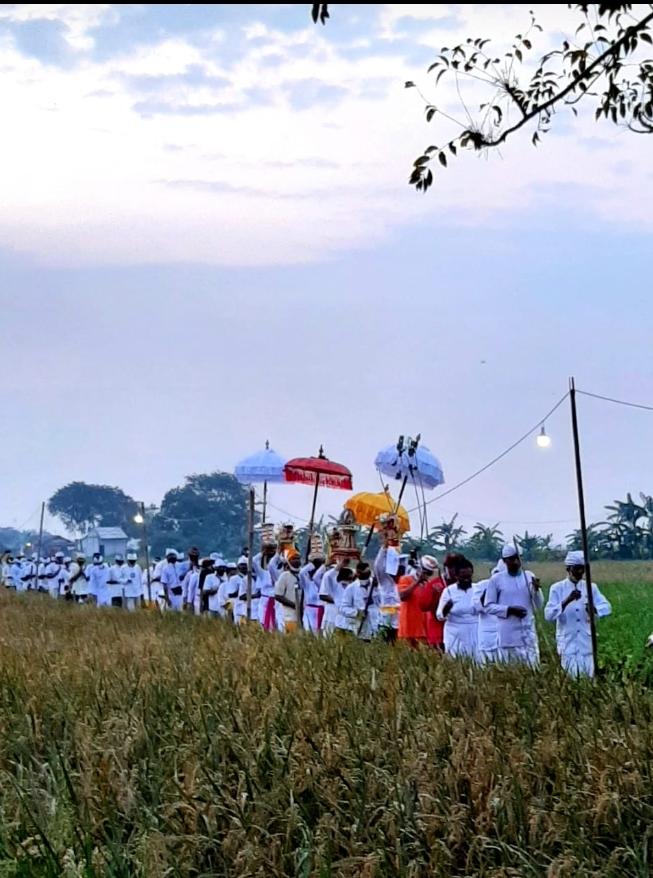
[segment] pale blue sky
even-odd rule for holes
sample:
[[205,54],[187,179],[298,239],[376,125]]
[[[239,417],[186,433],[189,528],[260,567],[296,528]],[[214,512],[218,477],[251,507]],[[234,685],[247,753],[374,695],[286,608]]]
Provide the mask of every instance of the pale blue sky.
[[[0,522],[34,525],[39,502],[72,478],[117,484],[137,498],[153,503],[188,473],[232,466],[268,439],[287,456],[315,453],[322,442],[330,456],[352,467],[356,489],[379,487],[372,463],[377,448],[416,431],[441,458],[449,485],[465,477],[521,434],[565,392],[570,374],[587,390],[653,402],[650,338],[651,167],[648,143],[580,119],[532,150],[527,136],[487,161],[467,156],[454,164],[425,198],[405,185],[412,158],[433,138],[404,79],[420,79],[434,52],[455,33],[513,33],[516,7],[433,7],[381,8],[335,6],[327,29],[310,25],[307,6],[16,6],[0,10],[0,58],[4,71],[3,118],[14,120],[3,146],[0,255],[5,407]],[[561,535],[575,527],[576,510],[567,408],[546,423],[555,444],[544,454],[527,442],[490,472],[430,509],[432,521],[459,509],[467,527],[477,520]],[[652,415],[581,400],[589,513],[628,490],[653,492],[649,474]],[[309,491],[293,486],[273,488],[272,502],[298,516],[308,515]],[[336,513],[346,494],[323,491],[322,511]],[[545,22],[555,22],[559,6],[540,7]]]

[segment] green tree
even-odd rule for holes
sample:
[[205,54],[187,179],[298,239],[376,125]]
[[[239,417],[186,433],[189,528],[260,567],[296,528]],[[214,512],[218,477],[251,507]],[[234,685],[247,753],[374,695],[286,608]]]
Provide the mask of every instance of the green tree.
[[217,551],[230,560],[238,557],[247,541],[248,491],[233,475],[217,471],[209,474],[197,474],[187,477],[183,485],[171,489],[164,497],[159,511],[153,518],[150,530],[150,540],[154,554],[161,554],[170,546],[182,551],[195,544],[202,553]]
[[130,536],[136,535],[137,531],[133,518],[137,510],[136,502],[119,488],[105,485],[97,485],[80,482],[73,482],[57,490],[49,499],[47,505],[48,511],[61,520],[69,532],[78,532],[83,535],[97,525],[120,526]]
[[[426,120],[445,128],[437,144],[429,145],[415,161],[409,182],[424,192],[434,183],[434,168],[442,171],[460,150],[485,151],[498,148],[523,128],[530,129],[534,146],[549,131],[561,109],[577,115],[579,106],[589,106],[595,118],[641,134],[653,134],[653,60],[646,55],[652,42],[653,4],[568,4],[573,16],[573,35],[552,35],[558,45],[538,57],[535,44],[543,30],[531,12],[528,26],[501,49],[493,48],[491,40],[478,35],[452,47],[443,47],[427,70],[428,81],[418,90],[423,103]],[[456,90],[461,102],[460,119],[441,109],[447,98],[435,101],[438,89],[448,82]],[[313,21],[327,23],[329,4],[312,4]],[[467,83],[475,89],[467,98],[475,104],[469,105],[464,99]],[[483,100],[477,105],[479,87],[484,90]],[[523,64],[531,55],[535,52],[533,65]],[[410,80],[405,87],[418,88]],[[423,90],[431,88],[431,96],[426,96]]]
[[492,526],[487,526],[477,522],[474,527],[474,531],[471,537],[462,548],[466,554],[478,559],[489,560],[493,560],[497,558],[500,553],[504,538],[498,523]]
[[449,521],[443,520],[441,524],[433,527],[429,533],[428,538],[429,543],[436,549],[440,549],[447,553],[457,546],[461,544],[466,533],[464,527],[455,524],[459,514],[457,512]]

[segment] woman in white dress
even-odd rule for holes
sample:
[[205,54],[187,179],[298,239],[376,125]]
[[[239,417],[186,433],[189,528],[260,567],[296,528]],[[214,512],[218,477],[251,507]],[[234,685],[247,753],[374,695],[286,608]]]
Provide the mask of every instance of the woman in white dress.
[[436,613],[437,618],[444,623],[444,639],[445,653],[454,657],[467,657],[476,661],[478,657],[478,608],[474,601],[474,592],[472,580],[474,569],[472,563],[464,557],[459,557],[455,563],[456,583],[446,587],[442,592]]

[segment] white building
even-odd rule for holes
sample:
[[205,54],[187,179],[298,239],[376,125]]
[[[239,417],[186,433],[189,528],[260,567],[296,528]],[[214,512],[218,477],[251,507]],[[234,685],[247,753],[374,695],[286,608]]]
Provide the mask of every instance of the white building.
[[100,526],[92,529],[80,542],[81,549],[88,559],[97,552],[103,555],[105,559],[111,559],[117,554],[121,554],[124,556],[127,550],[128,538],[124,531],[119,527],[104,527]]

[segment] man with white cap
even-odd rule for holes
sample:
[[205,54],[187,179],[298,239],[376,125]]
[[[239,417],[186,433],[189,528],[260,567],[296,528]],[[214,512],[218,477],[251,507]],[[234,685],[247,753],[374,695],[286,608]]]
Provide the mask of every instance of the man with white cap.
[[325,557],[315,552],[307,564],[301,568],[299,576],[303,599],[303,628],[315,634],[319,634],[324,612],[323,606],[319,599],[319,589],[325,570]]
[[161,573],[161,583],[163,587],[167,605],[172,610],[178,612],[182,611],[183,607],[183,587],[180,575],[177,568],[177,563],[178,555],[175,549],[166,549],[166,563]]
[[85,555],[79,550],[75,555],[75,560],[71,563],[68,583],[73,599],[78,603],[85,603],[89,594],[88,577],[85,570]]
[[233,622],[235,613],[235,605],[237,602],[240,582],[237,575],[237,565],[233,562],[227,562],[224,579],[219,586],[217,597],[217,602],[218,612],[221,617]]
[[108,583],[110,576],[109,567],[104,562],[103,555],[96,552],[93,556],[93,561],[88,572],[88,578],[89,582],[88,593],[94,597],[98,607],[102,607],[111,606],[111,591]]
[[64,588],[68,578],[68,574],[64,566],[64,553],[60,551],[55,552],[54,560],[46,567],[45,574],[45,583],[47,586],[51,597],[56,599],[64,596]]
[[532,572],[523,570],[518,550],[514,545],[505,545],[502,550],[502,556],[506,569],[494,574],[491,578],[486,591],[485,604],[488,612],[498,618],[498,646],[501,661],[525,663],[534,668],[539,665],[539,647],[535,623],[535,610],[542,608],[544,602],[539,581]]
[[128,580],[128,572],[124,562],[124,558],[122,554],[116,554],[114,557],[114,564],[110,567],[108,584],[111,590],[111,605],[119,608],[124,607],[125,590]]
[[300,596],[299,574],[302,565],[299,554],[295,553],[288,558],[288,569],[281,574],[275,583],[275,599],[277,603],[277,620],[281,622],[280,630],[287,632],[293,632],[297,630],[298,624],[297,607]]
[[133,552],[127,553],[127,564],[125,569],[124,567],[126,581],[124,585],[124,608],[130,611],[134,611],[139,605],[143,596],[143,580],[142,571],[137,561],[137,553]]
[[204,582],[203,595],[206,599],[207,612],[213,618],[221,616],[219,601],[220,589],[227,581],[227,577],[226,573],[227,567],[226,563],[223,559],[216,555],[213,559],[213,572],[209,573]]
[[271,542],[263,542],[260,552],[253,557],[253,574],[256,579],[256,589],[260,594],[258,605],[259,611],[259,622],[266,631],[276,630],[276,623],[274,585],[271,568],[271,562],[276,554],[275,544]]
[[16,587],[18,591],[26,591],[35,588],[36,580],[36,561],[37,557],[35,553],[30,556],[30,558],[23,565],[21,580],[20,585]]
[[[552,585],[544,612],[547,622],[556,623],[556,640],[562,666],[567,673],[575,677],[582,675],[593,677],[595,672],[593,660],[587,584],[584,578],[585,572],[585,559],[582,551],[571,551],[566,556],[565,563],[567,578]],[[600,618],[611,614],[611,606],[599,590],[596,584],[592,582],[592,592],[595,615]]]
[[336,628],[342,631],[346,631],[363,640],[369,641],[378,632],[380,596],[378,588],[374,587],[371,568],[368,562],[361,561],[357,563],[355,579],[346,586],[340,603],[338,615],[336,622]]
[[[235,604],[234,611],[235,622],[238,624],[247,619],[247,605],[248,559],[245,555],[241,555],[237,563],[237,573],[233,580],[238,582],[238,598]],[[255,578],[252,575],[251,619],[258,621],[260,592],[256,588]]]
[[24,568],[22,559],[23,555],[17,555],[12,561],[9,566],[9,570],[7,582],[6,584],[8,589],[18,591],[18,584],[22,579]]

